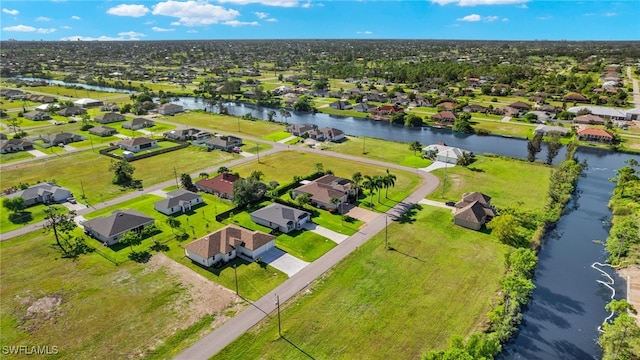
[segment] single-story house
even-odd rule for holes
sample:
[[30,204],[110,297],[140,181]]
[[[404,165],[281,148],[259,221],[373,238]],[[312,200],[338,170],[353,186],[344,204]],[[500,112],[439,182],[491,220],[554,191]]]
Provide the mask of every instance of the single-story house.
[[555,114],[547,112],[537,110],[534,110],[527,113],[535,115],[538,123],[543,123],[551,121],[555,118]]
[[317,125],[305,124],[291,124],[286,127],[286,131],[290,133],[295,136],[302,136],[306,133],[308,133],[313,130],[317,129]]
[[275,236],[257,231],[253,231],[234,225],[229,225],[221,229],[204,237],[185,245],[185,255],[193,261],[206,267],[210,267],[219,263],[226,263],[241,254],[253,259],[257,258],[262,254],[275,246]]
[[233,199],[233,183],[241,178],[236,175],[229,173],[222,173],[213,178],[200,180],[194,184],[197,189],[204,192],[213,194],[221,198],[229,199]]
[[335,128],[326,127],[319,129],[314,129],[309,132],[309,138],[319,141],[324,141],[328,140],[334,142],[338,142],[342,141],[346,139],[344,132],[340,130]]
[[104,113],[95,117],[94,120],[95,121],[102,124],[117,122],[125,120],[125,116],[121,114],[112,112],[107,112],[109,113]]
[[354,105],[353,108],[353,110],[360,112],[367,113],[371,111],[377,107],[366,102],[362,102],[364,103],[359,103]]
[[508,107],[515,109],[519,112],[526,112],[531,110],[532,108],[532,106],[528,104],[521,101],[517,101],[508,105]]
[[151,127],[155,125],[154,121],[145,118],[139,117],[129,121],[128,121],[122,124],[122,128],[134,130],[136,130],[144,128]]
[[54,183],[50,182],[43,182],[31,186],[26,189],[17,191],[6,196],[9,198],[22,197],[25,201],[25,206],[30,206],[36,204],[47,204],[57,202],[63,202],[67,200],[67,198],[71,196],[71,193],[68,189],[61,187]]
[[166,103],[161,105],[158,108],[158,113],[164,115],[171,115],[185,111],[183,107],[179,105],[170,103]]
[[308,212],[277,203],[274,203],[250,213],[251,220],[256,223],[273,229],[277,229],[283,233],[287,233],[292,230],[301,228],[304,223],[310,222],[311,214]]
[[598,125],[604,125],[606,121],[603,117],[596,115],[590,114],[586,114],[584,115],[578,116],[573,119],[573,123],[577,124]]
[[625,109],[596,106],[575,106],[567,109],[566,111],[576,114],[580,111],[584,109],[588,110],[591,114],[599,116],[606,119],[617,120],[629,120],[627,117],[629,112]]
[[49,120],[52,118],[51,117],[48,113],[39,111],[32,111],[24,114],[23,115],[24,118],[31,120],[38,121],[45,120]]
[[433,115],[431,118],[433,121],[441,123],[445,122],[449,123],[453,123],[457,119],[457,115],[450,111],[441,111]]
[[[311,203],[318,207],[329,209],[337,209],[344,203],[348,203],[348,196],[352,187],[352,181],[332,175],[325,175],[320,178],[303,185],[293,190],[293,196],[294,198],[301,194],[306,193],[311,194]],[[336,198],[340,201],[335,204],[331,203],[331,198]]]
[[0,96],[2,96],[6,98],[7,99],[18,99],[24,97],[24,92],[20,90],[10,89],[6,89],[4,90],[0,90]]
[[57,111],[58,115],[67,117],[74,116],[87,113],[87,111],[83,108],[76,106],[71,106],[64,109]]
[[404,112],[404,109],[396,105],[383,105],[375,108],[371,110],[371,113],[377,115],[391,115],[397,113]]
[[343,110],[347,110],[352,109],[353,106],[347,101],[342,100],[338,100],[329,104],[329,107],[332,109]]
[[121,141],[117,143],[118,147],[124,150],[134,152],[138,152],[144,150],[154,148],[159,146],[156,140],[143,137],[139,137],[132,139],[126,139]]
[[455,103],[448,101],[444,102],[442,102],[438,104],[437,103],[437,108],[442,108],[450,111],[455,109],[457,105]]
[[36,111],[47,112],[50,110],[56,110],[61,108],[61,106],[60,104],[56,104],[47,103],[36,106],[34,109]]
[[116,129],[109,127],[101,125],[90,128],[88,131],[91,134],[104,137],[106,136],[110,136],[115,134],[118,133]]
[[483,113],[487,112],[488,109],[485,107],[480,105],[474,104],[469,104],[471,105],[467,105],[462,108],[462,111],[472,113]]
[[50,134],[45,136],[39,135],[43,142],[53,146],[60,144],[66,144],[81,141],[87,139],[86,137],[74,133],[68,132],[61,133],[55,134]]
[[129,209],[114,211],[111,215],[96,218],[85,222],[81,224],[84,228],[84,232],[109,246],[117,243],[124,234],[130,231],[140,233],[146,227],[155,223],[154,219],[135,210]]
[[182,141],[191,140],[203,140],[207,138],[211,137],[211,134],[205,131],[200,130],[195,128],[186,128],[188,129],[175,130],[171,130],[164,133],[163,132],[163,136],[170,139]]
[[167,215],[171,215],[178,212],[182,212],[184,213],[190,210],[194,206],[203,203],[203,199],[201,195],[184,189],[178,189],[171,192],[167,193],[167,197],[164,199],[154,203],[154,208],[158,211]]
[[0,153],[4,154],[9,153],[21,151],[34,150],[34,145],[32,142],[25,139],[9,139],[7,140],[0,140]]
[[237,137],[228,135],[229,136],[215,136],[202,140],[201,143],[209,149],[213,150],[217,149],[225,151],[230,151],[234,148],[242,145],[242,139]]
[[588,141],[611,142],[614,140],[614,135],[608,131],[603,129],[589,128],[586,128],[577,130],[578,140]]
[[456,212],[454,215],[454,224],[474,230],[479,230],[484,224],[492,219],[495,215],[495,211],[490,203],[491,198],[488,196],[479,192],[472,192],[470,193],[465,193],[460,201],[455,204]]
[[563,101],[569,101],[584,102],[588,101],[588,98],[587,98],[583,95],[579,93],[571,93],[564,95],[562,98]]
[[550,133],[554,133],[554,132],[559,134],[562,136],[566,136],[570,130],[570,129],[558,126],[539,125],[534,129],[534,134],[536,134],[540,133],[545,136],[549,134]]
[[74,100],[74,105],[79,107],[84,108],[98,107],[103,105],[103,101],[98,100],[89,98],[82,98],[75,101]]
[[423,154],[427,157],[433,159],[433,160],[451,164],[457,164],[459,158],[463,156],[467,151],[463,150],[459,148],[449,146],[441,144],[433,144],[427,146],[422,149]]

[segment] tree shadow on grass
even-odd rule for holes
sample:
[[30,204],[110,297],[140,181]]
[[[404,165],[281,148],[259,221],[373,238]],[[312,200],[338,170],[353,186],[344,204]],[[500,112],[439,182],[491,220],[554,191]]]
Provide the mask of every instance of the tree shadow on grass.
[[389,246],[388,250],[391,251],[393,251],[400,254],[405,256],[416,260],[422,263],[426,263],[427,262],[413,255],[408,254],[401,251],[391,246]]
[[473,172],[485,173],[483,172],[486,172],[482,169],[477,168],[473,167],[467,167],[467,169]]
[[424,208],[419,204],[407,204],[401,203],[402,209],[401,210],[402,214],[396,219],[399,223],[404,224],[411,223],[415,222],[415,218],[418,212]]
[[10,222],[14,224],[25,224],[31,222],[33,219],[32,213],[27,211],[22,211],[20,212],[10,213],[8,217]]

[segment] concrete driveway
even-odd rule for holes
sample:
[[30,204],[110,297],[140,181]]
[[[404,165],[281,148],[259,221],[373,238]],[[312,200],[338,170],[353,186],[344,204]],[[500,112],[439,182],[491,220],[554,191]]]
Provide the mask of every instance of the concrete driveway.
[[279,249],[274,247],[261,255],[262,261],[279,270],[285,273],[290,277],[297,273],[309,264],[309,263],[301,260]]
[[28,150],[27,152],[32,155],[36,157],[45,157],[49,155],[39,150]]
[[418,169],[423,171],[428,172],[438,169],[445,168],[451,168],[455,166],[455,164],[446,163],[441,161],[436,161],[427,167]]
[[419,201],[420,204],[424,204],[426,205],[438,207],[448,209],[455,213],[455,207],[448,206],[444,203],[432,200],[427,199],[423,199]]
[[367,223],[375,218],[381,214],[359,207],[350,204],[347,209],[346,214],[347,215]]
[[339,244],[348,238],[349,236],[335,232],[331,230],[318,225],[314,223],[306,223],[302,226],[304,228],[318,234],[331,240]]

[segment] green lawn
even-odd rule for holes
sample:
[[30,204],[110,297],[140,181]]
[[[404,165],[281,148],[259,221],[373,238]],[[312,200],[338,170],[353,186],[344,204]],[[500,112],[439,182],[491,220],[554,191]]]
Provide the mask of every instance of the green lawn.
[[285,139],[291,136],[290,132],[284,131],[276,131],[278,132],[271,133],[262,137],[262,139],[277,142],[281,140]]
[[307,230],[294,230],[287,234],[281,234],[276,237],[276,246],[282,250],[304,261],[311,262],[316,260],[337,245],[336,243],[322,236]]
[[[9,212],[3,209],[2,214],[0,217],[0,233],[4,233],[18,229],[29,224],[34,224],[44,220],[45,218],[45,211],[47,206],[43,204],[40,204],[32,206],[26,208],[23,213],[23,217],[16,223],[11,222],[9,219]],[[68,212],[67,208],[63,206],[59,206],[65,213]]]
[[383,233],[378,234],[341,262],[327,275],[310,285],[309,291],[300,294],[285,304],[282,310],[282,331],[286,340],[278,337],[277,322],[274,316],[265,320],[213,357],[217,359],[263,358],[268,359],[299,359],[311,357],[321,359],[417,359],[428,350],[445,348],[451,335],[466,335],[483,327],[486,314],[499,287],[498,283],[504,272],[503,255],[508,249],[486,233],[467,230],[453,225],[450,210],[428,207],[414,214],[413,221],[405,223],[393,223],[389,225],[389,244],[395,250],[385,250]]
[[[341,143],[326,143],[322,146],[327,150],[350,155],[407,166],[407,167],[422,168],[428,166],[433,162],[427,159],[422,159],[419,152],[415,153],[409,149],[409,143],[387,141],[378,139],[361,137],[355,137],[347,136],[348,140]],[[422,144],[425,146],[429,144]]]
[[[263,172],[265,182],[276,181],[283,186],[292,182],[294,176],[305,176],[310,175],[316,171],[315,164],[319,163],[323,164],[325,170],[332,170],[335,175],[351,179],[354,172],[359,172],[363,175],[384,175],[386,169],[362,163],[334,158],[315,154],[292,151],[283,151],[266,157],[261,157],[260,162],[254,161],[232,168],[231,171],[236,171],[243,177],[247,177],[254,169]],[[382,212],[388,210],[406,197],[420,183],[421,179],[418,175],[396,170],[390,171],[397,176],[395,187],[389,189],[389,198],[385,200],[384,189],[379,201],[374,194],[373,210]],[[367,197],[366,206],[362,205],[369,209]]]
[[0,154],[0,164],[4,164],[8,163],[13,162],[30,159],[36,157],[25,151],[19,151],[21,152],[2,154]]
[[477,119],[472,119],[472,125],[475,131],[485,130],[492,134],[501,135],[505,135],[522,138],[529,138],[533,136],[533,132],[537,124],[530,124],[513,121],[504,123],[506,122],[489,121]]
[[[4,166],[2,170],[2,188],[14,186],[22,182],[31,184],[45,180],[55,179],[61,185],[72,191],[79,199],[82,192],[82,186],[90,204],[110,200],[131,190],[121,188],[111,183],[113,175],[109,170],[111,158],[87,151],[70,154],[66,154],[42,160],[35,160],[24,164]],[[206,168],[229,161],[239,156],[220,151],[206,152],[193,147],[189,147],[184,149],[139,160],[132,163],[135,169],[134,178],[142,180],[144,186],[148,186],[169,180],[174,178],[173,169],[178,173],[195,173]],[[50,169],[57,169],[53,173]],[[43,151],[48,153],[49,149]]]
[[[479,191],[492,197],[491,203],[497,207],[516,206],[534,210],[543,208],[545,204],[545,196],[552,168],[541,164],[499,157],[477,156],[477,161],[467,167],[456,166],[446,169],[447,178],[444,182],[444,168],[431,172],[441,178],[441,186],[435,191],[426,197],[438,201],[459,201],[464,192]],[[441,187],[444,186],[444,195]]]
[[264,121],[254,121],[246,120],[236,117],[207,113],[200,111],[189,111],[191,112],[178,114],[170,117],[165,117],[164,119],[171,122],[196,127],[205,130],[214,130],[226,134],[230,133],[240,135],[245,134],[251,136],[260,138],[266,134],[270,134],[284,129],[284,125],[279,123]]
[[[60,353],[56,358],[75,359],[98,359],[135,357],[158,345],[158,341],[169,337],[177,330],[191,325],[184,322],[190,311],[190,296],[183,285],[175,275],[169,275],[165,270],[130,262],[115,266],[95,253],[81,256],[78,260],[61,259],[51,235],[38,231],[0,243],[0,326],[2,330],[0,346],[27,344],[57,346]],[[41,306],[41,310],[29,315],[27,308],[37,300],[45,297],[60,299],[60,306]]]

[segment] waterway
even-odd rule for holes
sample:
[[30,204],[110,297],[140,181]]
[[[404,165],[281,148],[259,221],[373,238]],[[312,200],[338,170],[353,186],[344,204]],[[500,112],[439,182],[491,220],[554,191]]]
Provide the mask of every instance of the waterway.
[[[610,289],[598,281],[609,281],[591,265],[597,262],[605,263],[606,255],[602,242],[606,239],[609,229],[604,219],[608,219],[611,215],[607,207],[614,185],[609,179],[615,176],[616,169],[625,165],[624,161],[632,157],[640,162],[640,156],[623,154],[592,148],[580,148],[577,153],[578,159],[587,161],[588,166],[578,183],[576,195],[568,205],[566,213],[543,240],[539,255],[538,266],[534,277],[535,289],[530,303],[523,313],[523,319],[517,334],[511,342],[505,345],[501,359],[538,359],[542,360],[569,359],[597,359],[601,357],[601,351],[597,343],[598,328],[609,314],[603,308],[613,295]],[[420,141],[423,145],[441,142],[477,153],[490,153],[519,158],[527,157],[526,140],[493,136],[460,135],[444,129],[422,128],[410,128],[393,125],[383,121],[315,114],[292,112],[286,122],[300,124],[308,123],[323,127],[336,127],[350,135],[404,142]],[[240,116],[250,113],[257,118],[266,119],[269,109],[248,104],[230,102],[225,104],[230,114]],[[217,107],[204,104],[200,99],[184,97],[172,101],[188,109],[197,109],[215,112]],[[606,266],[603,270],[613,278],[617,300],[625,297],[625,283]],[[94,90],[129,93],[125,90],[48,80],[51,84],[74,85]],[[560,162],[565,156],[564,148],[556,159]],[[543,160],[546,156],[545,149],[537,157]],[[524,183],[522,187],[525,192],[528,184]]]

